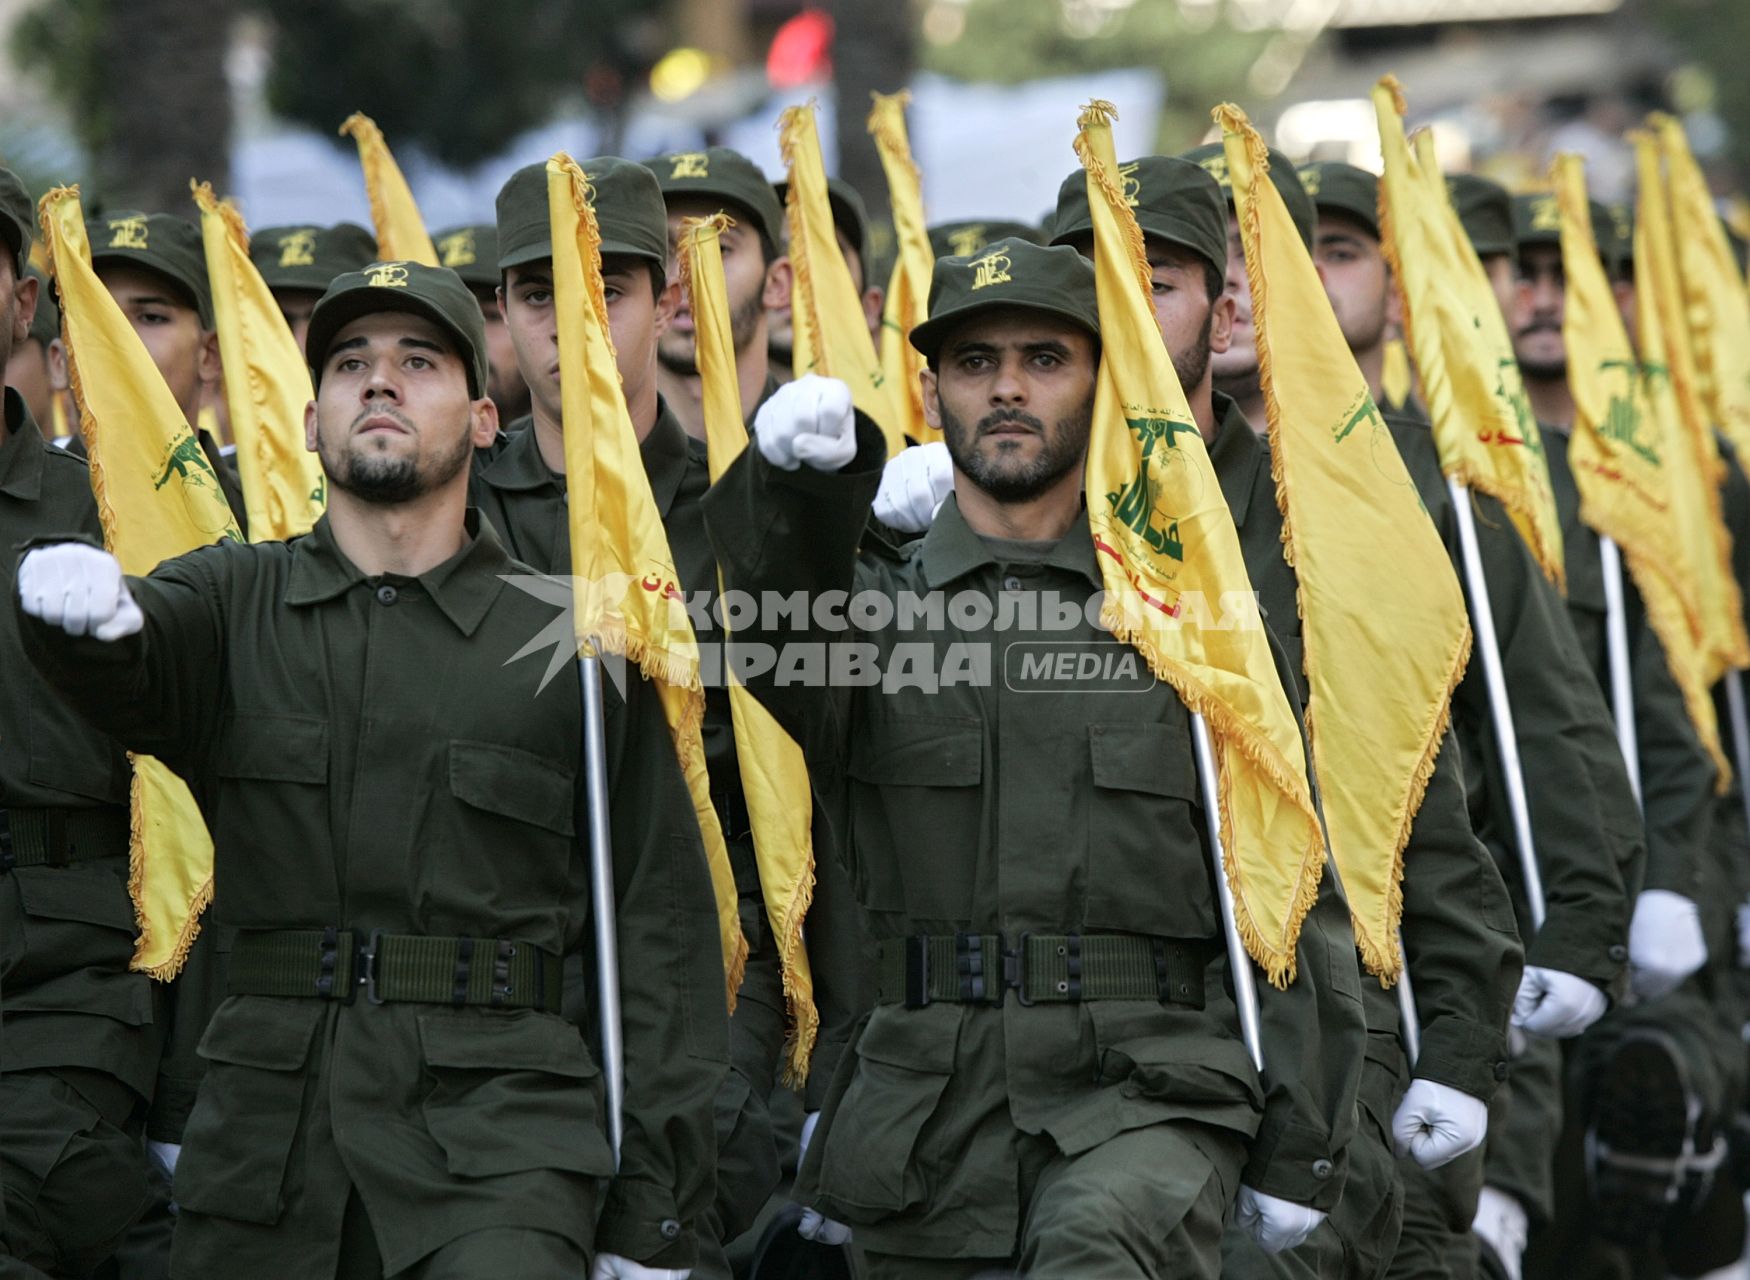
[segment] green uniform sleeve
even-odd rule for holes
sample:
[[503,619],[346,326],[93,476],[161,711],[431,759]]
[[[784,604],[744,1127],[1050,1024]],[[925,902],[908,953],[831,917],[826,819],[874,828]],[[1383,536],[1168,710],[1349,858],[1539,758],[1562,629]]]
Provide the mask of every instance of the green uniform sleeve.
[[1665,650],[1647,622],[1637,594],[1625,582],[1637,750],[1648,851],[1643,888],[1669,890],[1699,902],[1703,858],[1711,836],[1716,770],[1690,720],[1681,690],[1671,674]]

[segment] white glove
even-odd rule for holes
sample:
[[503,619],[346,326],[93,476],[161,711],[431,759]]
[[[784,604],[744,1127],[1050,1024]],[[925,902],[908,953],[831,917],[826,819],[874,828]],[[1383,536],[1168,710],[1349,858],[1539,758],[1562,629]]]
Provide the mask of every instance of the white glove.
[[1511,1022],[1530,1033],[1553,1038],[1568,1038],[1580,1034],[1605,1012],[1606,1000],[1602,991],[1589,981],[1562,971],[1526,965],[1515,999]]
[[928,529],[941,505],[954,488],[953,466],[945,443],[935,442],[904,449],[886,463],[873,508],[875,518],[897,531],[915,533]]
[[1628,943],[1631,987],[1643,999],[1655,999],[1672,991],[1706,962],[1707,950],[1696,903],[1687,897],[1667,890],[1650,889],[1639,892],[1631,919]]
[[1324,1212],[1259,1192],[1248,1186],[1241,1185],[1235,1202],[1236,1220],[1266,1253],[1278,1253],[1302,1244],[1327,1217]]
[[1396,1154],[1412,1156],[1422,1168],[1432,1170],[1477,1147],[1483,1140],[1487,1127],[1487,1107],[1484,1102],[1460,1090],[1425,1079],[1415,1079],[1411,1083],[1394,1116],[1392,1124]]
[[[851,1229],[846,1225],[826,1217],[813,1209],[805,1207],[797,1227],[798,1234],[805,1239],[829,1246],[838,1246],[848,1243],[852,1237]],[[800,1136],[798,1165],[805,1156],[820,1117],[818,1110],[806,1113]]]
[[670,1269],[649,1267],[612,1253],[602,1253],[597,1256],[590,1273],[590,1280],[687,1280],[691,1273],[691,1268]]
[[148,1158],[152,1165],[162,1172],[167,1180],[173,1180],[176,1166],[179,1157],[181,1144],[161,1142],[147,1139],[145,1145]]
[[1489,1186],[1483,1186],[1480,1191],[1477,1211],[1471,1230],[1489,1244],[1499,1259],[1510,1280],[1521,1280],[1523,1255],[1528,1237],[1528,1220],[1524,1208],[1514,1196]]
[[24,612],[75,637],[90,634],[100,641],[113,641],[142,630],[143,615],[128,591],[118,562],[108,552],[80,543],[59,543],[30,550],[19,565],[16,585]]
[[806,375],[781,387],[759,408],[754,425],[756,443],[769,464],[790,471],[804,463],[819,471],[835,472],[850,462],[856,453],[855,422],[851,390],[843,381],[814,375]]

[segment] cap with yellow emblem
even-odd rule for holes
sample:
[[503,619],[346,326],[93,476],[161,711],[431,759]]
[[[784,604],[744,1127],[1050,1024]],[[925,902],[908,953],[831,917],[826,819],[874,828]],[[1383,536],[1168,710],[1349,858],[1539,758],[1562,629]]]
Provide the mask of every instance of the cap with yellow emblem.
[[1098,339],[1100,331],[1094,272],[1091,262],[1070,246],[1042,246],[1014,236],[989,243],[974,254],[938,259],[932,276],[928,319],[914,328],[909,338],[914,347],[932,361],[951,330],[977,313],[1000,308],[1044,313],[1076,323]]
[[474,294],[452,268],[432,267],[409,261],[376,262],[336,277],[313,310],[306,339],[306,357],[318,389],[327,355],[336,336],[347,324],[363,316],[394,310],[419,315],[435,323],[451,337],[468,371],[470,395],[479,399],[487,385],[486,341],[481,308]]
[[[1224,197],[1214,177],[1200,166],[1183,158],[1151,156],[1118,165],[1118,174],[1139,227],[1146,238],[1162,240],[1192,251],[1219,273],[1225,271],[1227,259],[1227,215]],[[1086,173],[1078,168],[1062,181],[1052,222],[1052,244],[1071,244],[1092,236],[1092,217],[1088,202]]]
[[751,159],[727,147],[713,147],[700,151],[659,155],[644,163],[655,176],[664,199],[682,196],[698,196],[721,201],[732,218],[746,217],[762,239],[768,253],[775,256],[784,244],[785,215],[773,184]]
[[[615,157],[596,157],[580,163],[591,190],[591,203],[600,233],[600,251],[603,256],[622,255],[646,258],[658,272],[667,272],[667,213],[656,180],[646,166]],[[553,257],[546,163],[535,163],[515,171],[496,197],[497,231],[499,246],[498,267],[503,270]]]
[[337,275],[363,268],[377,258],[377,248],[371,232],[353,223],[340,223],[330,227],[308,224],[265,227],[250,234],[250,258],[265,282],[272,289],[325,290]]
[[[1518,194],[1512,197],[1512,222],[1515,247],[1521,249],[1533,245],[1549,245],[1559,247],[1561,243],[1561,212],[1557,196],[1547,193]],[[1619,256],[1616,243],[1616,224],[1609,209],[1600,202],[1589,200],[1589,215],[1600,256],[1608,269],[1615,269]]]
[[1380,239],[1378,224],[1378,175],[1345,162],[1325,161],[1301,166],[1297,171],[1301,184],[1320,215],[1337,214],[1357,222],[1376,239]]
[[1449,194],[1462,226],[1476,253],[1481,257],[1514,253],[1515,247],[1511,199],[1505,188],[1491,180],[1472,173],[1452,173],[1446,179]]
[[473,289],[496,289],[502,280],[498,261],[500,255],[497,227],[491,223],[457,226],[439,232],[432,237],[439,264],[455,271]]
[[1042,244],[1043,239],[1038,229],[1021,221],[994,219],[965,219],[935,224],[926,229],[933,257],[965,256],[976,253],[995,240],[1016,238]]
[[[1317,214],[1313,201],[1305,189],[1293,163],[1281,151],[1271,148],[1267,151],[1270,179],[1280,195],[1293,223],[1307,247],[1312,248],[1316,226]],[[1232,202],[1232,184],[1228,173],[1224,143],[1210,143],[1185,153],[1181,157],[1204,168],[1216,181],[1230,206]]]
[[170,281],[198,313],[203,329],[214,328],[213,310],[201,234],[195,224],[174,215],[159,213],[118,212],[85,221],[93,266],[118,262],[138,266]]
[[34,205],[20,179],[9,170],[0,167],[0,238],[12,255],[15,275],[21,273],[24,267],[32,238],[34,223]]

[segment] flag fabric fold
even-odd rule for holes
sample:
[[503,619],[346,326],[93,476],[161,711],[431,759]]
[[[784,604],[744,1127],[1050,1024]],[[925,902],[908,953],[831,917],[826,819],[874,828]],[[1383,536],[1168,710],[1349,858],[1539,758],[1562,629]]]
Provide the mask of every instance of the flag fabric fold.
[[1548,474],[1541,434],[1529,403],[1503,315],[1479,259],[1459,221],[1430,148],[1413,155],[1404,131],[1404,102],[1398,81],[1388,75],[1371,91],[1380,130],[1384,166],[1379,195],[1381,241],[1403,303],[1405,329],[1444,473],[1501,501],[1549,580],[1566,590],[1560,520]]
[[912,157],[904,115],[911,94],[906,90],[892,95],[872,94],[873,106],[866,126],[876,145],[888,184],[896,247],[895,261],[886,292],[879,354],[899,417],[901,431],[919,444],[940,441],[942,433],[928,424],[924,415],[920,374],[925,366],[923,356],[909,342],[910,331],[927,318],[929,290],[935,261],[929,242],[919,171]]
[[249,256],[249,236],[240,212],[230,200],[219,202],[209,183],[191,184],[198,209],[224,373],[224,385],[251,541],[279,541],[309,532],[325,508],[326,481],[318,456],[304,446],[304,411],[314,395],[308,365],[280,309]]
[[1102,347],[1085,478],[1088,519],[1106,594],[1100,621],[1117,638],[1131,644],[1209,728],[1216,760],[1219,821],[1237,930],[1248,952],[1278,988],[1294,980],[1299,929],[1317,897],[1326,849],[1308,782],[1302,737],[1276,668],[1228,507],[1170,360],[1154,314],[1142,236],[1125,198],[1111,142],[1112,105],[1093,101],[1081,114],[1076,149],[1087,174]]
[[[766,914],[778,946],[783,985],[791,1024],[787,1038],[784,1077],[791,1086],[805,1082],[819,1025],[810,962],[802,934],[815,883],[810,780],[802,751],[744,684],[732,680],[729,690],[734,738]],[[749,443],[738,388],[728,297],[718,236],[730,218],[722,214],[682,224],[679,273],[688,290],[694,322],[711,480],[715,482]]]
[[786,211],[793,278],[792,302],[793,370],[797,378],[809,373],[841,379],[851,388],[854,405],[878,425],[892,456],[905,446],[893,390],[868,331],[861,301],[837,242],[812,103],[783,110],[780,125],[780,145],[788,171]]
[[[144,575],[165,560],[222,539],[242,540],[217,479],[199,442],[141,340],[94,271],[77,187],[62,187],[45,194],[39,208],[43,239],[59,289],[64,343],[105,544],[127,574]],[[150,757],[133,755],[129,886],[140,931],[131,967],[166,981],[179,973],[213,892],[213,844],[188,786],[164,764]]]
[[623,657],[657,687],[699,823],[713,882],[730,1008],[734,1006],[747,958],[747,943],[740,930],[737,894],[724,836],[711,797],[701,737],[704,701],[697,642],[687,615],[675,566],[622,393],[601,279],[600,235],[587,178],[574,159],[560,152],[547,162],[555,302],[560,356],[562,412],[575,607],[574,622],[580,654]]
[[357,111],[342,124],[339,133],[356,141],[377,241],[377,259],[384,261],[413,261],[430,266],[441,265],[407,181],[374,120]]
[[1363,962],[1384,983],[1394,982],[1404,963],[1399,942],[1404,851],[1449,724],[1451,699],[1469,658],[1470,630],[1464,597],[1446,552],[1338,325],[1316,267],[1268,173],[1266,144],[1236,106],[1216,108],[1245,252],[1285,557],[1296,571],[1309,695],[1307,725],[1331,853],[1336,858]]

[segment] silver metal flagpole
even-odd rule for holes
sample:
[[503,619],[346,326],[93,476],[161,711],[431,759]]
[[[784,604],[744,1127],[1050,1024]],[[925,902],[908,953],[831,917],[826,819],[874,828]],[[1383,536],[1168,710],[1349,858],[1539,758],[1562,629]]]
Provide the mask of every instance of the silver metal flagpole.
[[1400,1016],[1401,1038],[1409,1066],[1413,1071],[1419,1058],[1420,1042],[1419,1014],[1416,1006],[1411,982],[1407,952],[1400,928],[1398,940],[1403,963],[1396,985]]
[[1204,803],[1217,889],[1223,920],[1242,1038],[1256,1068],[1261,1072],[1264,1068],[1259,1009],[1251,958],[1245,949],[1237,928],[1233,899],[1225,867],[1225,853],[1221,839],[1217,773],[1209,733],[1203,715],[1193,712],[1191,718],[1194,744]]
[[1621,555],[1617,544],[1610,537],[1600,536],[1600,549],[1607,608],[1607,647],[1612,707],[1620,748],[1637,805],[1642,804],[1642,794],[1624,599]]
[[608,1137],[618,1169],[623,1133],[624,1063],[617,946],[616,895],[607,786],[607,769],[600,659],[580,655],[579,670],[583,705],[586,779],[587,783],[591,886],[595,932],[602,1064],[606,1095]]
[[1528,802],[1485,577],[1482,569],[1468,487],[1450,476],[1446,479],[1457,517],[1472,618],[1481,655],[1521,867],[1528,907],[1534,929],[1541,929],[1545,916],[1545,899],[1531,831]]

